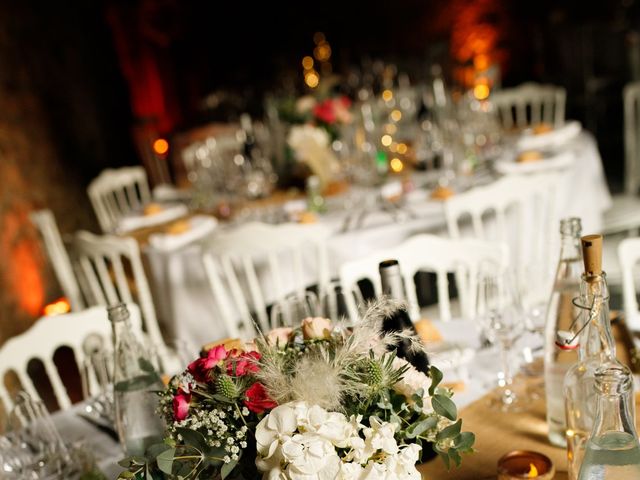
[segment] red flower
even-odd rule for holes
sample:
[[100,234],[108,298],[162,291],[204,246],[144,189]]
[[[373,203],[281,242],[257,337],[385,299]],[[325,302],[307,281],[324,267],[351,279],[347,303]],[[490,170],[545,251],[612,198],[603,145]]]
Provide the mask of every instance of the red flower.
[[268,410],[275,408],[278,405],[268,395],[262,383],[256,382],[251,387],[246,390],[244,404],[249,410],[257,414],[261,414]]
[[197,359],[188,365],[187,369],[199,383],[209,380],[209,371],[216,366],[221,364],[223,360],[227,358],[228,353],[223,345],[219,345],[209,350],[206,357]]
[[173,399],[173,408],[174,420],[179,421],[184,420],[188,415],[190,405],[191,397],[191,393],[186,393],[181,389],[179,389]]
[[234,355],[235,358],[227,364],[227,375],[243,376],[249,373],[254,373],[259,370],[258,361],[261,357],[260,353],[255,351],[250,352],[243,352],[236,356]]
[[332,99],[327,99],[316,105],[313,109],[313,113],[315,117],[325,123],[329,124],[333,124],[336,120],[336,116]]

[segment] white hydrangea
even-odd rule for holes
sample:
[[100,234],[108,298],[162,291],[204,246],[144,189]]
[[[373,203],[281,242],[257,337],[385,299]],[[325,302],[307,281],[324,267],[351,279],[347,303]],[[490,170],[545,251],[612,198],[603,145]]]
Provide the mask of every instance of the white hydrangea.
[[420,475],[415,466],[418,460],[421,448],[416,444],[399,446],[395,439],[396,425],[373,417],[369,418],[369,426],[362,425],[362,416],[347,417],[339,412],[329,412],[316,405],[309,405],[304,402],[295,402],[275,407],[256,427],[257,456],[256,463],[265,480],[291,479],[296,480],[419,480]]
[[422,398],[423,400],[423,413],[428,414],[434,412],[431,403],[431,397],[427,394],[431,384],[431,380],[428,376],[414,368],[411,364],[400,358],[396,357],[393,361],[393,369],[399,369],[407,366],[409,367],[402,377],[393,387],[396,392],[402,394],[410,401],[413,394],[422,388],[423,392]]

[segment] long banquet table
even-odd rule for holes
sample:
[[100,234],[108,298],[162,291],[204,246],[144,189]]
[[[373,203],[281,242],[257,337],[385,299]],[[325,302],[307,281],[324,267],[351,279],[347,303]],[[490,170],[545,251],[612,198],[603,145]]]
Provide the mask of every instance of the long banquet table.
[[[202,264],[199,249],[194,245],[170,252],[162,252],[146,244],[144,248],[148,262],[156,307],[161,324],[169,334],[195,345],[206,339],[214,340],[227,336],[219,316]],[[378,210],[372,212],[366,217],[364,227],[354,230],[342,231],[347,211],[330,212],[320,217],[319,222],[332,232],[328,245],[331,274],[335,275],[343,262],[363,257],[375,250],[394,246],[416,233],[444,233],[445,222],[442,202],[430,199],[427,190],[408,205],[415,217],[395,223],[389,213]],[[611,197],[607,188],[601,160],[595,140],[588,132],[584,131],[564,147],[574,152],[575,160],[566,176],[566,184],[562,185],[558,208],[563,216],[580,216],[584,232],[598,232],[602,225],[602,213],[611,206]]]

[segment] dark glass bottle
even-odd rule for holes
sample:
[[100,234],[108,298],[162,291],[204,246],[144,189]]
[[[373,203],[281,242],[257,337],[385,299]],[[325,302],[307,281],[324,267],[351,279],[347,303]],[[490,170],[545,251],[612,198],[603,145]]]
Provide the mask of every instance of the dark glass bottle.
[[[406,302],[407,298],[398,260],[387,260],[379,263],[379,270],[383,294],[395,300]],[[405,359],[421,372],[428,374],[429,368],[429,362],[427,356],[423,351],[412,348],[411,341],[407,340],[401,340],[396,346],[397,353],[398,357]],[[396,309],[392,315],[384,320],[382,328],[384,332],[399,332],[408,330],[412,333],[417,336],[417,332],[410,318],[406,309]]]

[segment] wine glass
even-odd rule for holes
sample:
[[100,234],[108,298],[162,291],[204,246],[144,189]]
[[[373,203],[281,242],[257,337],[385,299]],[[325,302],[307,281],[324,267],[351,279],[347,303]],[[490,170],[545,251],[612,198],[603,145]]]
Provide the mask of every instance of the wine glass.
[[522,406],[515,391],[510,358],[512,347],[524,330],[523,316],[512,276],[506,272],[497,273],[481,272],[477,284],[476,309],[476,317],[485,335],[490,341],[499,345],[502,364],[502,374],[497,392],[491,400],[491,406],[503,411],[512,411],[517,410]]

